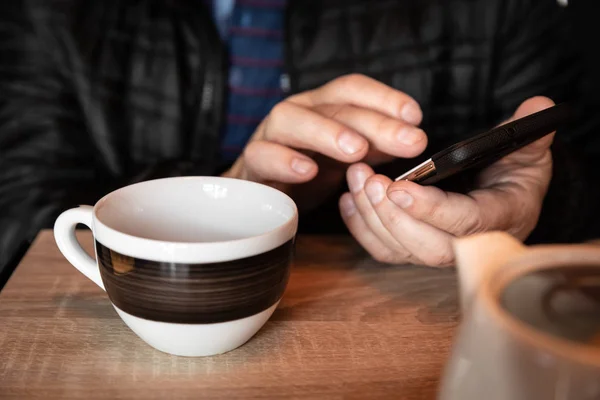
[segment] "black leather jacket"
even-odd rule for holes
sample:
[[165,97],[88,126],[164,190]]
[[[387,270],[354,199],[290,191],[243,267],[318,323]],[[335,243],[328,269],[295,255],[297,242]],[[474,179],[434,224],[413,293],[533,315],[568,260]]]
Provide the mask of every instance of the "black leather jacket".
[[[217,144],[222,122],[227,64],[226,54],[208,10],[197,0],[14,0],[0,2],[0,267],[16,260],[40,229],[50,227],[60,211],[81,204],[92,204],[105,193],[121,186],[149,178],[186,174],[219,174],[225,166],[220,164]],[[354,72],[367,74],[412,95],[420,102],[425,116],[423,126],[430,138],[430,152],[493,125],[510,115],[523,100],[534,95],[549,95],[558,102],[576,94],[581,80],[570,46],[565,46],[568,15],[552,0],[317,0],[291,0],[286,17],[286,64],[292,93],[313,88],[341,75]],[[555,145],[556,174],[535,240],[578,240],[593,234],[586,224],[595,215],[587,173],[595,172],[585,157],[599,145],[590,141],[590,126],[559,133],[563,140]],[[334,200],[317,211],[328,218],[303,218],[304,228],[325,229],[311,223],[328,221],[324,228],[340,227]],[[412,161],[389,169],[391,176],[416,163]]]

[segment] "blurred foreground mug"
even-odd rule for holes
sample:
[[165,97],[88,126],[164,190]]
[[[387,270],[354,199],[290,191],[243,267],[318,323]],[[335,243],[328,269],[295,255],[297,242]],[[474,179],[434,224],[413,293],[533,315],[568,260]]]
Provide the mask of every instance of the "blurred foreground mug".
[[[94,207],[84,206],[66,211],[56,220],[54,231],[57,246],[71,264],[106,291],[118,315],[141,338],[156,349],[176,355],[203,356],[218,354],[237,348],[250,339],[265,323],[278,305],[287,284],[298,220],[297,206],[286,194],[267,186],[247,181],[215,177],[179,177],[142,182],[116,190],[98,201]],[[80,246],[75,236],[75,228],[78,223],[88,225],[94,234],[96,260],[92,259]]]
[[460,239],[455,242],[463,318],[451,356],[443,377],[438,398],[442,400],[568,400],[600,400],[600,245],[555,245],[526,247],[507,234],[493,232]]

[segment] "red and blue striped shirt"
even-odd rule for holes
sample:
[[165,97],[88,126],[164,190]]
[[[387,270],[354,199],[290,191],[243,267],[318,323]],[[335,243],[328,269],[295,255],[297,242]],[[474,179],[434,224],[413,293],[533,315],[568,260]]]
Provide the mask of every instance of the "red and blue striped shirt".
[[237,158],[260,122],[270,111],[272,107],[285,97],[282,89],[283,67],[283,28],[286,0],[211,0],[214,19],[229,52],[229,75],[227,105],[227,115],[221,142],[221,154],[225,162],[231,162]]

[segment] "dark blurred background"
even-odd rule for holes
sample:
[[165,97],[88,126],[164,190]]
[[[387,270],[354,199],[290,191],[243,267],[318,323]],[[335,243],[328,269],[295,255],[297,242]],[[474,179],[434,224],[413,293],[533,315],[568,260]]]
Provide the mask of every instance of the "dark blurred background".
[[[226,82],[229,69],[227,51],[217,45],[220,41],[216,28],[206,23],[207,1],[148,0],[79,2],[64,0],[5,0],[0,6],[0,288],[7,279],[40,229],[49,228],[60,211],[81,204],[91,204],[108,191],[134,182],[157,177],[193,174],[217,174],[224,171],[236,157],[220,159],[213,148],[224,121],[219,115],[226,106]],[[466,111],[443,102],[452,102],[452,90],[461,84],[461,68],[445,64],[456,47],[447,21],[453,18],[476,41],[478,32],[489,32],[489,23],[498,24],[498,36],[511,37],[511,30],[527,32],[539,45],[539,54],[551,48],[551,58],[572,71],[564,81],[547,82],[548,87],[561,86],[561,98],[575,105],[577,121],[568,132],[561,133],[555,152],[557,162],[551,197],[543,208],[545,216],[530,241],[535,242],[584,240],[598,236],[598,220],[600,143],[599,74],[600,4],[595,0],[570,0],[558,18],[554,13],[529,15],[530,10],[545,9],[532,0],[374,1],[290,1],[285,13],[288,24],[281,37],[286,46],[281,96],[312,88],[349,71],[368,74],[407,91],[413,88],[426,116],[424,130],[434,136],[428,153],[491,125],[513,108],[512,100],[485,113],[475,111],[489,104],[476,104]],[[429,34],[441,43],[420,42],[421,49],[429,45],[440,61],[429,73],[443,75],[446,68],[452,68],[453,80],[441,79],[429,98],[418,95],[424,84],[418,70],[399,70],[381,77],[361,61],[362,54],[340,53],[361,43],[344,46],[351,38],[367,38],[384,22],[389,23],[389,37],[380,38],[382,48],[393,43],[404,28],[424,41]],[[346,233],[338,217],[337,198],[301,218],[302,232]],[[538,56],[536,48],[524,50],[517,41],[497,64],[512,62],[515,69],[527,70]],[[501,16],[494,20],[472,18],[461,21],[463,10],[496,7],[490,14]],[[379,171],[394,176],[415,162],[389,165]],[[395,56],[387,51],[378,62],[384,64],[403,58],[415,57],[416,52]],[[161,40],[166,31],[174,41],[163,47]],[[141,84],[137,74],[147,77],[155,75],[165,79],[151,79]],[[175,60],[156,69],[155,60]],[[268,5],[270,0],[245,1],[249,4]],[[81,73],[87,68],[105,75],[97,76]],[[484,78],[476,77],[475,85],[487,83]],[[441,115],[442,104],[450,110],[448,115]],[[557,27],[548,34],[549,19]],[[106,54],[109,44],[119,50]],[[397,22],[389,19],[395,11],[399,16]],[[526,100],[514,93],[514,102]],[[210,104],[205,102],[207,93],[212,96]],[[551,0],[539,0],[539,4],[550,4]],[[426,32],[421,24],[430,24]],[[406,79],[413,72],[416,79]]]

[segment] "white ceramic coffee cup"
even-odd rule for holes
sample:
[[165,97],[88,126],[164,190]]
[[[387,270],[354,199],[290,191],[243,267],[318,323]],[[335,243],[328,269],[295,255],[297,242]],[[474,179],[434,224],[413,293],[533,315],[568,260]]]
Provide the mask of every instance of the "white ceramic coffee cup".
[[[142,182],[116,190],[99,200],[94,207],[84,206],[66,211],[56,220],[54,231],[58,247],[70,263],[108,293],[110,300],[123,321],[141,338],[156,349],[176,355],[191,356],[205,356],[227,352],[244,344],[263,326],[277,306],[287,283],[299,214],[293,200],[280,191],[258,183],[219,177],[179,177]],[[94,234],[96,259],[92,259],[80,246],[75,236],[75,228],[78,223],[88,225]]]

